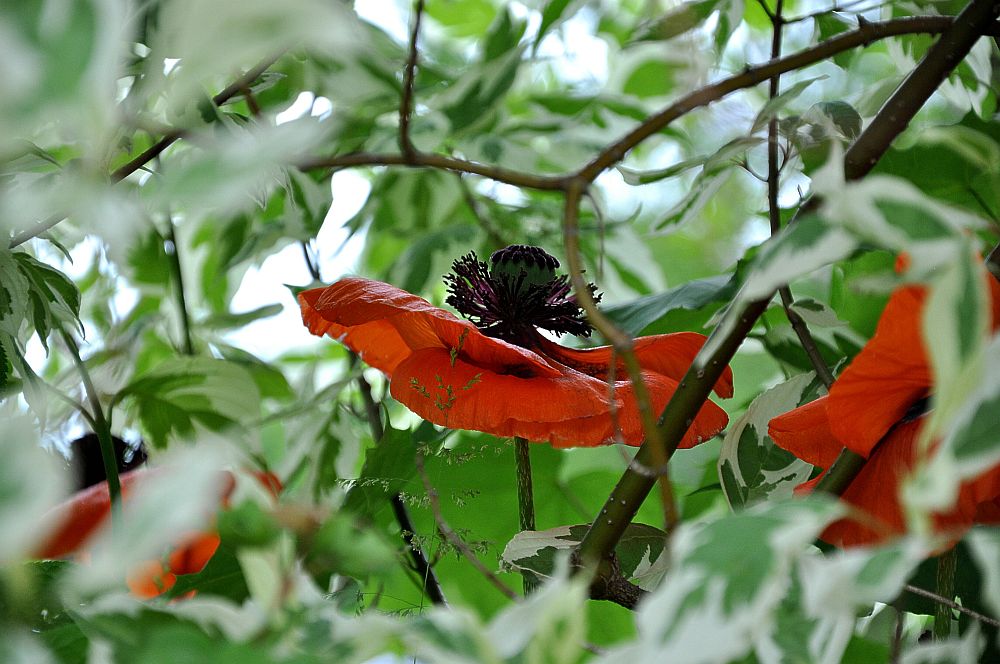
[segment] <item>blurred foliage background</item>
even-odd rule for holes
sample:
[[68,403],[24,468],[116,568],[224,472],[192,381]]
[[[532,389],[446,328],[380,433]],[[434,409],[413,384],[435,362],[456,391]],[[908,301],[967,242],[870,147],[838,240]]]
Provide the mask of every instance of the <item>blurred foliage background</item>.
[[[787,502],[793,486],[812,471],[766,438],[766,420],[823,392],[778,300],[733,359],[737,395],[723,404],[732,422],[726,436],[676,454],[670,468],[684,529],[675,536],[669,572],[658,531],[634,531],[618,552],[655,593],[639,612],[587,598],[586,585],[553,562],[552,579],[526,601],[511,602],[441,534],[423,479],[440,495],[440,517],[503,582],[519,588],[514,558],[500,556],[519,528],[511,441],[424,424],[387,395],[386,381],[330,339],[314,339],[302,328],[294,295],[349,273],[380,279],[443,305],[443,276],[454,259],[474,249],[481,257],[511,242],[539,245],[564,260],[562,195],[444,169],[383,166],[377,155],[399,155],[399,111],[415,8],[405,3],[326,0],[25,0],[0,7],[0,229],[11,242],[0,250],[0,448],[0,653],[10,662],[625,661],[749,662],[890,661],[975,661],[995,650],[996,627],[955,614],[953,635],[932,645],[919,642],[935,606],[911,595],[900,619],[890,604],[906,582],[934,589],[933,569],[919,566],[935,545],[917,535],[883,547],[826,555],[811,544],[835,513],[826,502]],[[596,179],[582,206],[580,241],[588,276],[604,294],[602,309],[630,335],[711,330],[752,274],[788,282],[829,366],[841,369],[871,336],[890,290],[904,279],[892,269],[899,250],[913,256],[912,277],[944,292],[926,333],[947,341],[986,304],[946,297],[971,280],[953,267],[995,244],[1000,218],[1000,137],[996,42],[982,38],[881,160],[869,186],[839,185],[831,167],[934,41],[926,32],[879,39],[781,76],[782,95],[770,101],[766,83],[736,91],[656,132]],[[637,125],[684,95],[770,59],[775,11],[782,17],[782,54],[799,52],[868,22],[955,15],[964,1],[778,1],[428,0],[422,9],[410,135],[416,150],[539,176],[560,176],[580,168]],[[41,515],[74,489],[67,458],[103,417],[113,435],[145,448],[161,482],[129,511],[123,534],[104,534],[87,561],[25,562],[41,536]],[[629,451],[614,447],[560,450],[536,444],[531,449],[539,530],[590,524],[627,464]],[[222,467],[238,475],[229,509],[214,517],[223,545],[205,568],[149,603],[130,597],[122,580],[129,566],[162,550],[179,531],[206,526],[212,474]],[[947,433],[964,416],[995,425],[995,379],[983,364],[996,343],[984,328],[969,348],[937,359],[948,404],[937,431]],[[784,221],[818,181],[839,207],[827,213],[829,230],[789,255],[768,239],[767,128],[777,119]],[[1000,535],[984,527],[963,542],[956,595],[964,606],[999,616]],[[432,606],[401,536],[393,495],[412,518],[413,542],[432,563],[449,607]],[[285,487],[276,499],[247,477],[252,470],[273,472]],[[975,463],[994,465],[1000,440],[986,432]],[[661,506],[649,500],[635,523],[662,525]],[[315,166],[358,153],[357,166]],[[848,248],[833,242],[834,229],[851,237]],[[371,409],[387,428],[379,443]]]

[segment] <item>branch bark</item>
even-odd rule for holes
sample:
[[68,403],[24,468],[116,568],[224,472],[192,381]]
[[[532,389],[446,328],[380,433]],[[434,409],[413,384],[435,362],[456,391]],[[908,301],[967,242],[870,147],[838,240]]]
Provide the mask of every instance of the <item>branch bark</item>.
[[[666,456],[671,456],[720,375],[773,297],[773,293],[768,297],[749,303],[738,316],[735,326],[716,344],[711,341],[704,347],[715,347],[710,355],[703,350],[695,359],[660,418]],[[629,467],[626,471],[580,545],[579,558],[584,566],[598,566],[598,574],[610,572],[607,562],[627,526],[652,487],[653,481]],[[938,84],[962,60],[980,34],[994,28],[1000,5],[990,0],[973,0],[951,25],[939,42],[947,44],[946,48],[933,47],[907,79],[922,78],[924,67],[937,76]],[[880,113],[852,147],[855,155],[865,155],[849,172],[850,179],[857,179],[867,174],[888,148],[893,138],[905,129],[906,124],[898,122],[904,106],[893,104],[887,114]],[[889,103],[899,97],[906,100],[907,118],[911,118],[937,87],[906,85],[905,81]],[[640,464],[647,464],[653,455],[647,440],[637,453],[635,459]],[[667,126],[673,115],[666,113],[646,128]],[[634,131],[629,139],[618,142],[623,151],[642,138]],[[703,101],[700,91],[689,95],[690,103]],[[814,200],[802,205],[799,214],[819,203]],[[933,58],[944,60],[950,65],[943,75],[941,63]],[[867,24],[855,32],[863,32]],[[867,147],[868,140],[876,147]],[[712,336],[718,336],[720,328]]]

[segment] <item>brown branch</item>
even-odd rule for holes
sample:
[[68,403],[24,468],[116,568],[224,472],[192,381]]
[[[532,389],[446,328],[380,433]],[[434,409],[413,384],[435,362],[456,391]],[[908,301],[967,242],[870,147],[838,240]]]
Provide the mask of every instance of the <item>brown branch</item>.
[[[790,288],[785,284],[778,292],[787,318],[817,375],[823,382],[828,390],[834,382],[834,378],[821,354],[815,341],[807,325],[800,315],[793,309],[794,300]],[[778,119],[776,115],[768,123],[767,161],[768,173],[766,181],[770,230],[772,235],[780,232],[781,224],[778,197],[780,185],[780,168],[778,150]],[[773,27],[771,56],[772,60],[778,59],[781,54],[783,27],[785,22],[782,16],[783,0],[777,0],[776,9],[769,15]],[[774,75],[769,82],[769,99],[777,98],[780,88],[780,75]]]
[[413,23],[409,43],[409,52],[405,68],[399,115],[399,144],[402,154],[406,157],[411,157],[416,151],[411,141],[410,134],[410,123],[413,110],[413,98],[415,73],[418,56],[418,40],[422,15],[424,10],[424,0],[415,0]]
[[488,570],[469,547],[445,521],[441,513],[438,493],[430,482],[424,466],[422,453],[418,451],[416,457],[416,466],[426,490],[438,529],[448,542],[453,546],[496,588],[508,598],[514,600],[519,596],[492,572]]
[[562,176],[536,175],[437,154],[430,154],[416,151],[409,156],[398,154],[364,153],[353,153],[325,158],[321,157],[304,160],[297,165],[303,170],[324,169],[339,169],[347,167],[377,166],[429,167],[461,173],[476,174],[500,182],[529,189],[548,191],[560,191],[565,188],[566,178]]
[[[110,177],[111,183],[117,183],[141,168],[157,157],[167,148],[184,135],[183,130],[173,130],[164,135],[161,139],[131,160],[111,173]],[[248,86],[276,62],[280,54],[263,61],[221,91],[212,98],[213,105],[220,106]],[[11,239],[9,247],[13,248],[46,232],[66,218],[62,213],[56,213],[33,227],[16,235]]]
[[[727,333],[717,340],[721,328],[717,328],[700,352],[683,378],[660,418],[667,457],[673,453],[722,372],[767,306],[773,294],[752,302],[744,307]],[[638,508],[652,487],[653,482],[630,468],[625,472],[581,543],[578,557],[584,565],[599,565],[598,574],[607,573],[607,561]],[[995,12],[1000,11],[1000,5],[990,0],[973,0],[951,25],[939,42],[946,42],[950,49],[957,49],[958,57],[951,51],[944,52],[935,44],[909,77],[919,78],[924,67],[939,70],[938,63],[930,61],[931,56],[946,58],[955,67],[977,38],[976,32],[995,29]],[[896,116],[888,117],[880,113],[858,139],[852,148],[874,157],[863,161],[864,168],[857,167],[848,172],[851,179],[861,178],[888,148],[891,139],[883,140],[894,131],[898,135],[905,127]],[[923,86],[915,88],[904,83],[893,97],[897,97],[905,89],[907,104],[920,107],[934,90]],[[636,461],[645,465],[653,456],[648,440],[636,454]],[[815,208],[818,203],[815,199],[798,208],[797,216]],[[881,152],[870,150],[862,144],[870,140],[875,142]],[[616,143],[626,150],[637,136]],[[853,34],[862,33],[873,24],[867,24]],[[665,122],[660,128],[671,120],[667,115]],[[710,355],[705,348],[714,348]],[[762,68],[773,67],[773,63]]]
[[[592,161],[575,174],[590,182],[605,170],[622,160],[628,151],[663,129],[678,118],[696,108],[705,106],[735,91],[761,83],[776,75],[799,69],[829,58],[841,52],[885,38],[907,34],[944,32],[953,25],[949,17],[914,17],[877,22],[864,22],[855,30],[844,33],[794,54],[752,67],[739,74],[693,91],[665,109],[645,120],[623,137],[602,150]],[[988,32],[1000,31],[1000,26],[992,25]]]
[[938,594],[910,584],[906,584],[903,589],[910,593],[930,599],[939,604],[964,614],[980,622],[996,627],[1000,627],[1000,620],[982,614]]
[[[111,175],[112,182],[118,182],[139,169],[161,153],[168,147],[185,134],[182,130],[175,130],[162,137],[159,141],[139,155],[114,171]],[[248,71],[213,97],[212,102],[215,106],[220,106],[249,86],[278,60],[280,53],[263,61]]]
[[620,355],[630,379],[645,437],[653,451],[652,461],[660,480],[660,495],[664,516],[665,532],[672,533],[678,518],[676,505],[667,467],[667,456],[656,452],[663,450],[661,435],[651,403],[649,392],[642,375],[642,371],[634,351],[633,338],[613,324],[598,308],[591,294],[590,288],[583,277],[583,267],[579,244],[579,205],[588,183],[574,178],[567,189],[563,223],[564,241],[569,273],[577,301],[586,313],[589,321],[612,346],[615,352]]

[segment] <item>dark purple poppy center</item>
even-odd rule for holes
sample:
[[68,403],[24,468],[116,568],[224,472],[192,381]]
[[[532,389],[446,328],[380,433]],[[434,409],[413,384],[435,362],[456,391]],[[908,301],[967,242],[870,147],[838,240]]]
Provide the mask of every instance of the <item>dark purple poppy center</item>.
[[[444,277],[449,293],[446,301],[487,335],[526,347],[534,346],[538,328],[559,334],[568,333],[585,337],[590,335],[591,328],[575,298],[567,276],[555,274],[560,262],[538,246],[512,245],[492,253],[489,265],[479,260],[474,251],[453,262],[453,273]],[[599,300],[595,286],[590,284],[591,292]]]

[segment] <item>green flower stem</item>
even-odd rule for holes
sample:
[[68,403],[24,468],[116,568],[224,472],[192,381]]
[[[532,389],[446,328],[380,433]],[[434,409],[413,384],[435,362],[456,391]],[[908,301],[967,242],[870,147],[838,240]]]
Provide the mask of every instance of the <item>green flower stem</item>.
[[[514,440],[520,531],[536,531],[536,526],[533,495],[532,475],[530,459],[530,444],[525,438],[515,437]],[[538,579],[534,574],[528,571],[522,572],[523,580],[523,586],[525,594],[532,592],[538,585]]]
[[112,527],[120,523],[121,515],[121,487],[116,456],[112,439],[110,420],[106,416],[93,381],[81,357],[78,345],[70,333],[61,329],[61,335],[79,372],[91,409],[88,419],[93,423],[98,440],[108,485],[111,504],[111,511]]
[[[957,558],[956,550],[954,547],[937,557],[936,594],[950,601],[954,599],[955,592],[955,578]],[[945,603],[939,602],[935,604],[934,635],[936,639],[946,639],[950,634],[951,623],[953,618],[952,608]]]
[[170,243],[170,249],[167,253],[170,259],[170,264],[180,324],[182,340],[182,350],[184,354],[189,356],[194,355],[194,350],[191,333],[190,319],[185,297],[183,273],[180,261],[180,253],[176,235],[175,225],[168,209],[167,214],[167,239]]

